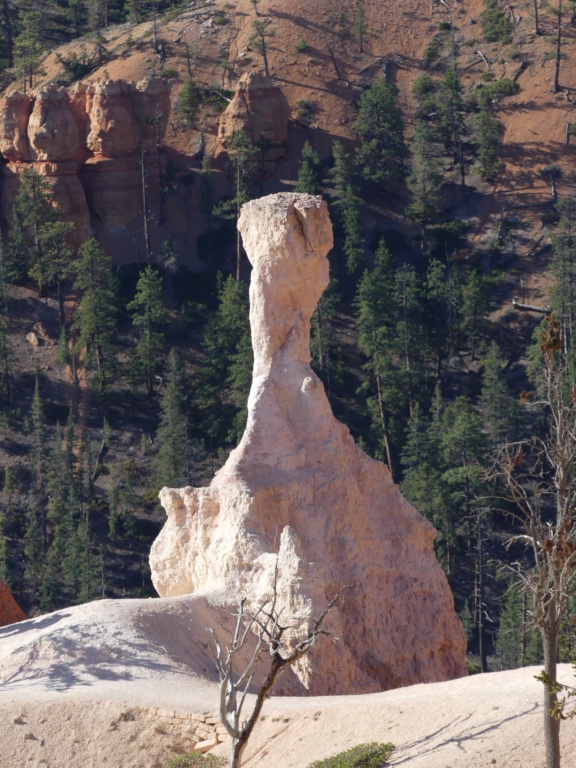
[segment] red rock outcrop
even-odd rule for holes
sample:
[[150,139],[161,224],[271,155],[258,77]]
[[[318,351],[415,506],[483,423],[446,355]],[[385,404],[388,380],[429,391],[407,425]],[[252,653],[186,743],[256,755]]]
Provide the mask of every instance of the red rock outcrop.
[[278,560],[278,593],[286,615],[295,616],[297,624],[317,614],[340,586],[352,585],[348,598],[339,603],[331,618],[338,644],[325,643],[296,669],[300,681],[314,694],[366,692],[466,675],[465,636],[455,613],[449,586],[433,552],[434,528],[403,498],[384,464],[372,460],[356,446],[347,428],[334,418],[322,384],[310,367],[310,318],[328,282],[328,252],[332,246],[332,233],[326,205],[319,197],[280,193],[245,204],[238,223],[252,268],[250,291],[250,317],[254,358],[253,381],[248,403],[248,421],[242,440],[208,488],[163,489],[159,497],[169,517],[149,556],[154,584],[161,597],[186,594],[217,595],[233,606],[245,594],[255,605],[270,593]]
[[0,627],[5,626],[28,619],[26,615],[20,608],[14,599],[10,590],[6,583],[0,579]]
[[219,142],[215,151],[216,156],[225,151],[225,139],[236,130],[243,130],[253,144],[257,145],[263,134],[272,144],[266,155],[267,162],[272,163],[284,155],[290,111],[288,102],[280,87],[275,85],[270,77],[258,72],[248,72],[243,74],[239,81],[235,95],[226,109],[221,115],[218,132]]
[[157,184],[157,160],[150,152],[156,148],[156,121],[158,126],[158,138],[162,140],[170,111],[170,85],[165,81],[150,78],[136,84],[122,81],[108,81],[87,85],[79,82],[69,93],[63,88],[51,87],[27,94],[13,92],[0,101],[0,155],[5,161],[0,217],[8,221],[22,170],[32,164],[37,173],[46,177],[53,187],[54,202],[65,219],[73,220],[76,226],[73,235],[74,244],[78,245],[90,236],[90,211],[107,227],[123,226],[136,218],[141,207],[141,178],[140,161],[142,141],[149,156],[147,164],[150,186]]
[[31,107],[31,96],[16,91],[9,94],[0,101],[0,152],[7,161],[19,160],[24,161],[28,159],[28,147],[27,130]]

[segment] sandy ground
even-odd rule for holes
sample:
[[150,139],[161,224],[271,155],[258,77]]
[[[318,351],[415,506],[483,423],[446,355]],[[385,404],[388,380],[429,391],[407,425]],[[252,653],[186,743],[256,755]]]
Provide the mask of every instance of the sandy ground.
[[[0,766],[44,766],[62,768],[81,764],[85,768],[159,768],[169,755],[182,748],[176,737],[165,732],[147,707],[171,708],[179,712],[207,713],[216,711],[218,689],[205,646],[207,628],[225,617],[200,597],[163,600],[102,601],[61,611],[0,630]],[[273,697],[267,704],[246,754],[245,765],[253,767],[305,768],[313,761],[366,741],[392,742],[396,748],[390,765],[417,768],[478,768],[495,765],[510,768],[543,768],[542,687],[535,679],[536,667],[431,684],[419,685],[379,694],[325,698]],[[563,768],[576,768],[576,721],[562,724]],[[571,668],[564,666],[561,673],[567,681],[573,680]],[[225,743],[214,750],[226,755]]]

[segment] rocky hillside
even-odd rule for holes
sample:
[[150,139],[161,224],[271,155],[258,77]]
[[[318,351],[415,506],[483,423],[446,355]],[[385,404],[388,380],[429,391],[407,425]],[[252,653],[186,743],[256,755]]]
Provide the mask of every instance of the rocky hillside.
[[[198,221],[199,189],[191,183],[203,146],[211,153],[218,144],[219,105],[206,100],[192,129],[183,124],[177,109],[179,91],[188,73],[218,101],[217,92],[229,98],[243,73],[262,70],[264,62],[254,38],[254,22],[266,24],[266,53],[269,72],[288,100],[291,111],[286,157],[262,184],[262,192],[282,191],[294,183],[303,142],[310,139],[322,158],[329,158],[335,138],[353,142],[360,93],[383,74],[399,88],[408,139],[413,129],[417,105],[412,93],[413,82],[424,73],[437,78],[445,69],[451,54],[447,34],[457,47],[457,61],[465,94],[470,94],[489,78],[515,80],[520,90],[494,108],[504,130],[499,154],[505,165],[489,185],[471,176],[468,200],[449,188],[450,174],[446,168],[445,210],[470,222],[470,239],[482,241],[503,216],[515,215],[535,230],[518,239],[517,252],[530,252],[538,230],[533,207],[551,201],[550,181],[542,169],[560,163],[563,169],[557,184],[560,195],[570,189],[574,158],[573,141],[570,137],[576,76],[570,62],[575,30],[569,17],[564,18],[559,91],[554,92],[554,40],[556,19],[550,8],[539,15],[540,35],[536,35],[531,1],[506,7],[512,23],[509,42],[486,42],[481,23],[484,3],[467,1],[452,5],[436,2],[383,4],[369,1],[354,5],[334,0],[319,0],[312,8],[304,2],[240,0],[236,3],[216,2],[192,4],[187,10],[172,9],[153,22],[128,23],[102,31],[102,39],[89,35],[49,53],[42,61],[42,73],[34,78],[35,89],[72,79],[73,63],[84,56],[94,67],[72,98],[74,109],[82,111],[83,92],[111,91],[110,113],[95,117],[121,125],[110,146],[96,146],[94,137],[81,147],[86,164],[79,174],[89,199],[92,226],[104,242],[111,236],[117,260],[143,251],[141,221],[135,223],[140,202],[139,135],[142,110],[132,111],[128,94],[121,95],[122,85],[93,85],[109,79],[138,82],[151,77],[166,77],[171,104],[147,87],[149,105],[144,114],[146,154],[151,153],[155,142],[161,142],[163,185],[170,190],[163,211],[155,210],[152,234],[158,248],[163,239],[176,236],[179,261],[194,265],[198,235],[206,228],[206,221]],[[375,200],[362,211],[368,231],[397,226],[410,196],[401,193],[400,198]],[[150,158],[151,207],[158,207],[156,159]],[[26,158],[5,146],[1,152],[7,161]],[[86,231],[85,212],[73,211],[79,229]],[[362,42],[355,28],[357,7],[362,9]],[[121,178],[122,200],[106,189],[116,189]],[[6,220],[11,190],[7,184],[4,216]],[[97,109],[102,96],[94,96],[88,108]],[[91,56],[97,46],[104,46],[98,58]],[[40,103],[32,112],[42,121]],[[76,191],[64,209],[82,194]],[[69,145],[64,159],[69,162],[72,149]],[[137,116],[132,126],[127,115]],[[158,123],[159,135],[155,135],[154,120]]]

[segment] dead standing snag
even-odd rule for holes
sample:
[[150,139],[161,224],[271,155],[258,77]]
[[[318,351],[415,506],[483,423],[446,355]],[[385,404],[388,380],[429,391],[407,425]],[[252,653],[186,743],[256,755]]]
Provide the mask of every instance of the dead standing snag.
[[[544,729],[546,752],[546,768],[560,768],[560,721],[558,715],[557,661],[560,626],[568,611],[570,597],[576,593],[576,386],[568,381],[568,365],[563,355],[560,324],[551,316],[545,319],[539,341],[541,357],[539,394],[534,403],[546,408],[550,425],[547,437],[528,440],[502,446],[496,458],[493,474],[504,482],[517,510],[510,515],[518,521],[521,530],[508,544],[524,545],[532,555],[533,567],[527,570],[520,562],[512,566],[524,589],[533,598],[534,612],[532,623],[541,633],[544,651],[544,675],[540,678],[545,681]],[[520,401],[526,405],[531,395],[523,393]]]
[[[232,738],[232,744],[229,768],[240,768],[242,754],[260,714],[266,698],[282,673],[309,652],[321,635],[330,635],[329,631],[322,626],[328,613],[341,597],[342,589],[330,600],[318,618],[314,618],[305,636],[299,639],[292,635],[289,641],[290,630],[297,630],[298,626],[285,623],[281,619],[282,610],[277,609],[277,591],[275,578],[272,598],[264,601],[252,615],[245,616],[246,597],[241,600],[231,641],[223,644],[213,627],[208,629],[213,638],[214,645],[208,645],[214,659],[220,682],[220,717],[223,725]],[[271,659],[269,669],[258,689],[253,710],[248,720],[241,721],[242,710],[259,661],[267,651]],[[244,670],[234,679],[233,668],[234,660],[254,633],[257,638],[256,647]]]

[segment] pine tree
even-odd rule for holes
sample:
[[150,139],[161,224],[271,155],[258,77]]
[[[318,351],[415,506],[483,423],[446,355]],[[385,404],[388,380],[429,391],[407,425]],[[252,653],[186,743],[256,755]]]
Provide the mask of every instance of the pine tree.
[[462,311],[464,322],[464,331],[468,334],[470,341],[471,359],[475,360],[479,342],[485,333],[485,322],[489,309],[489,302],[486,281],[476,270],[472,269],[467,274],[462,289]]
[[513,669],[523,666],[526,649],[526,630],[524,625],[523,598],[513,581],[508,586],[506,600],[500,618],[496,642],[496,649],[500,658],[500,669]]
[[504,441],[512,438],[515,425],[519,416],[516,401],[510,394],[503,376],[504,361],[498,345],[493,341],[483,359],[483,365],[481,403],[485,426],[491,443],[495,447]]
[[297,183],[295,187],[295,192],[306,193],[314,195],[319,194],[321,190],[322,168],[318,153],[313,148],[311,144],[307,141],[304,145],[302,151]]
[[312,367],[324,384],[328,399],[333,403],[334,387],[340,383],[342,364],[342,351],[336,336],[336,324],[337,306],[340,299],[337,279],[332,275],[327,289],[319,300],[311,319],[311,336],[310,340],[311,362]]
[[252,350],[245,340],[250,338],[248,314],[248,293],[246,285],[230,276],[220,284],[218,291],[218,307],[207,323],[202,345],[203,353],[203,365],[194,390],[194,405],[195,415],[193,421],[198,436],[204,440],[207,450],[212,453],[227,444],[228,436],[238,432],[239,425],[234,426],[234,421],[239,409],[245,405],[250,381],[246,373],[252,367]]
[[477,632],[481,671],[487,671],[487,641],[485,621],[486,611],[486,578],[487,574],[486,537],[488,522],[489,508],[481,504],[477,500],[488,495],[489,491],[485,477],[488,448],[480,417],[466,397],[460,396],[446,406],[441,423],[441,447],[445,469],[441,478],[446,487],[448,502],[452,511],[452,519],[455,527],[462,527],[467,533],[467,548],[473,552],[474,603],[473,614]]
[[262,55],[266,75],[270,74],[269,70],[267,52],[267,45],[268,38],[273,37],[275,33],[274,29],[271,26],[271,21],[268,19],[256,19],[252,22],[253,34],[250,39],[250,44],[256,51]]
[[0,396],[6,403],[10,404],[12,397],[12,386],[11,382],[12,376],[12,350],[9,337],[8,328],[8,319],[4,316],[0,316]]
[[410,146],[410,151],[412,158],[411,171],[407,179],[407,185],[414,199],[406,213],[421,225],[423,254],[428,254],[429,246],[427,239],[427,228],[436,218],[438,210],[438,195],[442,180],[442,165],[441,161],[443,152],[440,142],[440,137],[436,129],[429,123],[419,119],[416,124],[415,130]]
[[356,10],[352,30],[359,43],[359,49],[360,53],[363,53],[363,44],[366,25],[364,10],[362,4],[358,4]]
[[450,147],[451,146],[455,162],[459,168],[461,188],[465,190],[465,164],[463,148],[463,139],[466,131],[465,124],[465,108],[463,96],[463,90],[457,65],[457,58],[453,54],[452,65],[447,70],[444,80],[436,92],[435,97],[438,120],[446,141]]
[[332,203],[338,212],[342,210],[347,190],[351,182],[350,161],[349,154],[341,142],[335,141],[332,148],[332,152],[334,160],[334,164],[332,168],[329,172],[330,181],[333,186],[332,196]]
[[188,126],[193,127],[196,121],[198,114],[200,101],[197,87],[191,77],[187,77],[182,87],[179,98],[178,105],[178,110]]
[[156,435],[156,441],[159,447],[156,462],[158,481],[159,486],[179,487],[183,484],[190,485],[192,480],[191,473],[189,434],[186,412],[186,391],[187,385],[184,367],[176,351],[172,349],[168,358],[169,369],[168,380],[162,395],[160,421]]
[[443,456],[441,440],[441,424],[445,408],[439,384],[437,384],[430,414],[426,415],[417,402],[410,418],[401,458],[404,474],[401,486],[403,495],[436,527],[435,550],[439,561],[448,576],[452,576],[456,569],[457,540],[454,522],[454,511],[449,502],[449,493],[442,476],[447,468]]
[[399,92],[396,86],[389,82],[384,78],[363,93],[360,99],[359,111],[355,129],[361,141],[361,145],[356,153],[356,159],[364,178],[381,183],[402,168],[407,151],[403,136],[404,126],[401,110],[397,103]]
[[14,38],[13,46],[14,70],[21,78],[23,92],[33,88],[35,75],[42,74],[41,60],[44,49],[42,34],[43,20],[41,11],[36,8],[21,8],[18,16],[21,32]]
[[105,396],[114,377],[116,351],[114,340],[116,325],[116,288],[113,277],[111,260],[94,239],[90,239],[81,246],[75,264],[76,276],[75,287],[82,292],[73,327],[77,333],[77,339],[72,353],[77,354],[86,348],[85,362],[88,367],[96,369],[96,384],[101,397]]
[[399,309],[396,295],[389,291],[395,280],[395,271],[392,258],[383,239],[375,255],[375,265],[372,271],[366,270],[359,283],[355,301],[357,327],[359,332],[358,345],[366,360],[363,367],[368,377],[362,389],[366,397],[367,407],[371,416],[372,429],[378,436],[376,443],[376,457],[386,461],[393,477],[395,473],[391,445],[391,422],[402,409],[406,401],[401,376],[392,363],[398,349],[396,327]]
[[425,355],[427,351],[425,344],[426,333],[423,326],[425,321],[422,315],[423,304],[422,297],[422,284],[414,268],[406,264],[396,271],[394,284],[395,300],[398,311],[395,332],[397,343],[396,349],[400,357],[403,374],[403,384],[408,400],[410,414],[416,401],[417,393],[421,394],[425,386]]
[[55,222],[56,211],[52,206],[53,193],[50,183],[31,168],[24,168],[20,176],[20,182],[12,208],[12,225],[10,234],[6,270],[9,279],[19,280],[34,272],[34,279],[43,278],[42,268],[47,262],[44,253],[43,228]]
[[164,344],[164,336],[161,329],[168,319],[163,296],[162,279],[158,271],[149,264],[141,273],[137,284],[135,297],[126,307],[131,313],[133,324],[139,328],[139,337],[135,352],[135,364],[145,382],[147,393],[150,398],[154,392],[154,376],[160,364],[160,357]]
[[342,222],[344,233],[344,239],[343,248],[346,259],[346,263],[347,269],[350,274],[357,274],[359,270],[363,267],[365,262],[364,253],[364,239],[360,231],[359,220],[358,199],[351,184],[348,183],[342,203]]
[[72,249],[68,246],[66,238],[74,229],[73,222],[49,221],[41,226],[39,232],[40,249],[39,256],[29,270],[29,275],[37,282],[40,292],[44,286],[51,287],[56,286],[58,299],[60,330],[65,326],[63,284],[74,275],[74,265],[72,261]]
[[493,116],[487,106],[482,106],[479,112],[473,116],[471,123],[473,131],[473,141],[477,147],[476,160],[476,166],[482,179],[490,181],[495,178],[503,166],[497,155],[502,131],[502,125],[498,119]]
[[441,375],[442,361],[449,349],[451,338],[449,320],[450,316],[449,307],[449,271],[444,263],[436,259],[432,259],[429,263],[425,278],[425,313],[429,321],[426,325],[427,337],[431,353],[435,359],[435,377],[438,381]]
[[556,316],[561,322],[563,351],[570,357],[571,361],[575,361],[576,341],[575,333],[576,319],[576,199],[572,197],[567,197],[559,201],[557,208],[559,215],[559,221],[555,232],[552,237],[553,253],[551,268],[556,281],[551,292],[552,305]]

